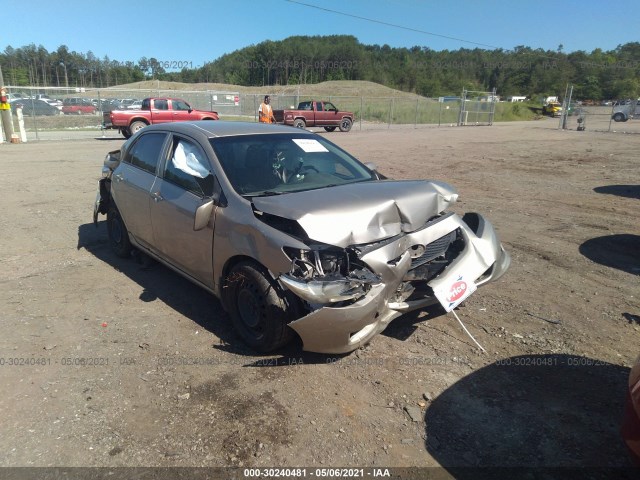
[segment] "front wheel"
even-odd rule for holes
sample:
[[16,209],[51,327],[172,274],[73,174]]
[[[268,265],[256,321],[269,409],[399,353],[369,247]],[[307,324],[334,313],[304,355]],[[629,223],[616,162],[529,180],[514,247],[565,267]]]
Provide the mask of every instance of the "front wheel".
[[297,128],[304,129],[306,126],[306,122],[302,119],[296,119],[293,124],[294,127]]
[[336,127],[334,126],[327,126],[323,128],[328,132],[332,132],[335,131]]
[[339,127],[341,132],[349,132],[352,126],[352,121],[348,118],[343,118],[341,122]]
[[613,114],[613,120],[616,122],[622,122],[626,121],[624,114],[620,112]]
[[124,258],[130,256],[132,248],[126,227],[117,208],[111,200],[107,213],[107,227],[110,246],[113,252],[118,256]]
[[292,318],[292,312],[287,303],[283,293],[273,279],[256,264],[252,262],[243,262],[234,267],[227,278],[227,304],[233,325],[246,344],[261,352],[269,352],[288,343],[293,337],[293,331],[286,325]]
[[125,138],[128,139],[131,137],[131,133],[128,128],[122,128],[120,131]]
[[130,130],[131,135],[133,135],[146,126],[145,122],[139,121],[133,121],[129,127],[129,132]]

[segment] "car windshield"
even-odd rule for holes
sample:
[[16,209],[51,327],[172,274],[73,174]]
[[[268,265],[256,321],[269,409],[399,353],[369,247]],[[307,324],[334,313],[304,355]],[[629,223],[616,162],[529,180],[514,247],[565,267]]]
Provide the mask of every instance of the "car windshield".
[[210,142],[225,173],[236,192],[246,197],[273,195],[310,190],[351,183],[374,180],[374,175],[358,161],[335,145],[320,136],[293,134],[269,134],[247,135],[213,138]]

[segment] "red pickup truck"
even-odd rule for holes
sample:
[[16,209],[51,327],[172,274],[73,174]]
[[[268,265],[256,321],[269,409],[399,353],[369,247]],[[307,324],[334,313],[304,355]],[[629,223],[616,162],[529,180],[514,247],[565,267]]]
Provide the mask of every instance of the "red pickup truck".
[[191,107],[187,102],[181,99],[173,98],[145,98],[142,102],[141,108],[136,110],[114,110],[103,113],[103,127],[106,129],[117,129],[123,134],[125,138],[128,138],[147,125],[161,123],[183,121],[208,120],[219,120],[217,112],[196,110]]
[[352,126],[354,117],[352,112],[339,111],[331,102],[317,101],[307,101],[299,103],[297,110],[274,110],[274,116],[277,123],[281,123],[299,128],[314,127],[322,127],[329,132],[334,131],[337,127],[343,132],[349,132]]

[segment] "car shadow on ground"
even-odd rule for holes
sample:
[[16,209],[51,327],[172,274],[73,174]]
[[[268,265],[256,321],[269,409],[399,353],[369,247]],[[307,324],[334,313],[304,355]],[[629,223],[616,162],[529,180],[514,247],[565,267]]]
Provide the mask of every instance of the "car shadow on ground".
[[83,248],[100,260],[122,273],[141,286],[144,290],[139,296],[139,301],[146,302],[161,301],[181,315],[191,320],[220,339],[220,344],[212,346],[217,350],[243,356],[255,357],[278,356],[278,358],[248,363],[246,367],[263,367],[286,366],[302,363],[328,363],[330,358],[340,357],[344,355],[325,355],[302,351],[302,344],[298,337],[288,345],[268,354],[262,354],[245,345],[234,329],[219,300],[204,290],[163,265],[138,252],[130,258],[118,258],[110,249],[105,220],[95,226],[93,223],[80,225],[78,229],[78,240],[77,249]]
[[624,197],[636,199],[640,199],[640,185],[609,185],[593,188],[594,192],[604,194],[614,195]]
[[[433,457],[456,478],[483,478],[476,467],[524,468],[534,470],[530,472],[506,472],[508,478],[556,478],[550,467],[568,467],[581,470],[583,479],[596,471],[588,467],[624,469],[614,478],[622,478],[630,464],[619,432],[630,369],[587,357],[558,354],[554,355],[529,355],[506,358],[471,373],[447,389],[432,402],[426,412],[426,448]],[[570,478],[569,472],[557,478]]]
[[582,255],[599,264],[614,268],[636,275],[640,275],[640,236],[631,234],[616,234],[589,239],[579,246],[579,250]]

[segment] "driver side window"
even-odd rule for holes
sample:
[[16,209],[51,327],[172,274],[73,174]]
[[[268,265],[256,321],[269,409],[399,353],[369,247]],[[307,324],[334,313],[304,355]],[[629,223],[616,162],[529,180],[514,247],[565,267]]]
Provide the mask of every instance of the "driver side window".
[[176,185],[201,197],[210,196],[213,191],[213,176],[210,171],[209,163],[207,157],[199,146],[191,142],[179,137],[174,137],[172,153],[167,163],[164,174],[164,179]]
[[180,111],[188,111],[190,107],[185,102],[178,100],[172,100],[173,110]]

